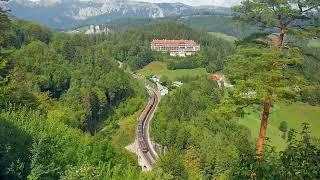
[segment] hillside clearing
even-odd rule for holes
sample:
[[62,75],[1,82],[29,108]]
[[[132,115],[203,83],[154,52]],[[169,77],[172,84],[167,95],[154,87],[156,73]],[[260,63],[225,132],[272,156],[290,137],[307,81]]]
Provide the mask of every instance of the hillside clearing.
[[157,75],[163,76],[163,75],[167,76],[170,80],[175,81],[182,77],[187,76],[192,77],[206,75],[208,74],[205,69],[206,68],[185,69],[167,70],[167,64],[163,62],[155,61],[153,62],[152,62],[139,71],[139,73],[140,73],[148,77],[148,76]]
[[216,37],[221,38],[228,41],[233,42],[237,41],[238,39],[236,37],[228,35],[223,33],[215,32],[209,32],[210,34]]
[[308,47],[312,47],[316,48],[320,47],[320,40],[318,39],[313,39],[309,41],[308,46]]
[[[301,103],[294,103],[290,104],[284,103],[278,103],[274,105],[271,113],[268,127],[267,136],[271,140],[271,144],[277,147],[281,151],[285,146],[285,141],[280,136],[279,126],[282,121],[286,121],[288,124],[288,129],[292,128],[299,132],[301,131],[301,126],[304,121],[310,124],[311,135],[315,137],[320,138],[320,106],[312,106],[307,104]],[[253,108],[247,108],[246,111],[247,115],[239,120],[239,123],[244,125],[250,129],[252,137],[255,139],[258,137],[260,126],[260,117],[262,113],[258,111]]]

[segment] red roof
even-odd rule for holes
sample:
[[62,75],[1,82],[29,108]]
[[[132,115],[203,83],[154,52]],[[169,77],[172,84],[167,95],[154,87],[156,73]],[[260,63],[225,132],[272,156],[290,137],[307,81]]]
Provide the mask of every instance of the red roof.
[[190,44],[194,45],[197,43],[193,40],[154,40],[150,43],[153,44]]
[[208,78],[209,78],[209,80],[219,81],[223,80],[223,76],[216,74],[210,74]]

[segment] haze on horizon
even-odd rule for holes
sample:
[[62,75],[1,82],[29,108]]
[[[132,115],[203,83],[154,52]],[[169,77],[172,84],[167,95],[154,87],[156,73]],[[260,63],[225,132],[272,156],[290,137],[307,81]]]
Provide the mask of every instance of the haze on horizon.
[[242,1],[240,0],[141,0],[139,1],[148,2],[156,3],[171,2],[169,3],[178,2],[183,3],[188,5],[197,6],[208,6],[206,5],[217,6],[230,7],[238,4]]
[[[207,5],[213,6],[217,6],[230,7],[238,4],[242,1],[240,0],[130,0],[133,1],[147,2],[154,3],[182,3],[193,6],[209,6]],[[60,1],[62,0],[24,0],[25,1],[42,2],[52,2],[50,3]],[[110,1],[108,0],[78,0],[81,1]],[[23,0],[19,0],[22,1],[24,1]]]

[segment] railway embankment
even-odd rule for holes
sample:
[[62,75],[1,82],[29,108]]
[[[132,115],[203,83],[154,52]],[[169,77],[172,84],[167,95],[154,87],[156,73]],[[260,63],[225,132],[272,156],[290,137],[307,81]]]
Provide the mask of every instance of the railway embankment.
[[145,108],[142,112],[138,119],[137,123],[136,134],[135,142],[132,144],[126,147],[128,150],[134,153],[138,156],[138,162],[140,166],[141,166],[143,171],[147,171],[152,170],[156,162],[157,157],[158,159],[158,154],[155,149],[152,140],[150,136],[150,124],[152,120],[154,114],[158,106],[160,100],[160,96],[158,91],[149,86],[146,86],[146,90],[147,90],[149,95],[149,99]]

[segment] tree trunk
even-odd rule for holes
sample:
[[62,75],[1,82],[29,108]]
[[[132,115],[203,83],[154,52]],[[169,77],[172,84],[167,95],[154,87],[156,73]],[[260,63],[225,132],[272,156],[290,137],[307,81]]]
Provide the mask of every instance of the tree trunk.
[[264,141],[265,137],[266,137],[268,122],[271,106],[272,99],[272,95],[271,95],[267,97],[266,98],[264,102],[264,108],[261,121],[260,132],[258,140],[256,156],[258,160],[260,160],[262,156]]
[[280,51],[283,46],[284,44],[284,39],[287,29],[285,24],[283,23],[281,23],[280,28],[280,33],[278,42],[279,44],[278,43],[278,48]]
[[[261,121],[260,131],[258,141],[256,155],[257,160],[260,160],[262,156],[263,151],[264,141],[266,136],[268,123],[270,111],[272,103],[273,90],[272,90],[274,83],[274,77],[271,77],[271,79],[269,83],[269,93],[267,97],[265,98],[264,103],[264,108],[262,116]],[[286,34],[287,29],[285,24],[281,22],[280,27],[280,33],[278,41],[278,45],[277,48],[279,52],[279,57],[277,57],[273,63],[272,71],[277,69],[278,63],[280,59],[281,54],[281,50],[283,47],[285,34]]]

